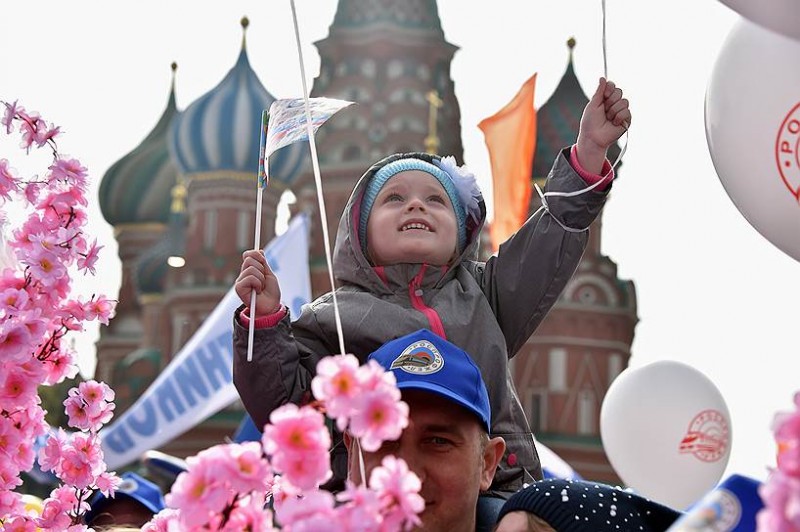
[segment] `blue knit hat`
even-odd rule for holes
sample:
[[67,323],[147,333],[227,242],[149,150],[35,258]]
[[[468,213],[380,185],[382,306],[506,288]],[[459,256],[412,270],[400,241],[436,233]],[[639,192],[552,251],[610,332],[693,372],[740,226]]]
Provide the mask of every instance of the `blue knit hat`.
[[439,166],[417,158],[409,157],[394,160],[378,169],[367,184],[364,191],[361,203],[358,233],[360,243],[365,256],[367,252],[367,226],[370,212],[383,186],[395,175],[404,171],[417,170],[425,172],[434,177],[441,184],[450,200],[455,212],[457,227],[458,250],[463,251],[467,241],[467,209],[462,201],[457,188],[451,175]]
[[368,360],[375,360],[386,370],[392,372],[396,378],[397,388],[401,390],[416,389],[434,393],[465,408],[477,416],[486,432],[490,434],[491,420],[491,412],[488,394],[480,370],[467,353],[455,345],[426,329],[421,329],[415,332],[388,342],[369,355]]

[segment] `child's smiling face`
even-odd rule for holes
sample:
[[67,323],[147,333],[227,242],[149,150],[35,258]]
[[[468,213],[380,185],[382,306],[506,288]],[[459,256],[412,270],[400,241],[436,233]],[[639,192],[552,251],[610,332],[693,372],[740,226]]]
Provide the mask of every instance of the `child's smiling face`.
[[396,174],[382,187],[370,212],[367,224],[367,250],[373,265],[388,265],[400,263],[425,263],[437,266],[447,265],[455,255],[457,244],[457,223],[453,205],[441,184],[432,175],[420,170],[407,170]]

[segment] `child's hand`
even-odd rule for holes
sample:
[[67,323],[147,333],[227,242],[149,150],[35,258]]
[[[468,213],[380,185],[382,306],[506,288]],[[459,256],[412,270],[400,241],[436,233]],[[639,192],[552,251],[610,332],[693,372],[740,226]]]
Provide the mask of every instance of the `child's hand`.
[[243,260],[240,273],[235,283],[236,293],[244,304],[249,307],[251,302],[251,293],[254,289],[256,293],[256,302],[255,309],[250,309],[250,317],[255,318],[272,314],[281,309],[280,299],[281,295],[278,280],[270,268],[262,252],[258,250],[248,250],[243,253]]
[[597,89],[585,108],[581,120],[577,142],[578,158],[582,166],[587,170],[595,174],[599,173],[606,156],[606,151],[625,131],[630,126],[631,116],[628,100],[623,98],[621,89],[617,88],[613,82],[600,78]]

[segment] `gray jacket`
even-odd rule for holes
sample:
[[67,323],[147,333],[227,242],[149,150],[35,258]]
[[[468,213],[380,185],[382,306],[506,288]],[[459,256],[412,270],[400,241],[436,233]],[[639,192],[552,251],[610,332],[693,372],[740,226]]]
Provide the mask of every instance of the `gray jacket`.
[[[492,436],[502,436],[508,444],[490,492],[507,496],[543,474],[529,424],[517,396],[508,363],[536,329],[556,301],[576,269],[587,242],[588,232],[568,232],[552,219],[550,212],[569,228],[587,228],[602,209],[608,192],[591,191],[574,197],[548,197],[549,213],[543,210],[530,218],[486,263],[474,261],[486,212],[481,199],[481,224],[469,231],[469,242],[459,259],[449,269],[418,264],[402,264],[384,267],[382,276],[371,266],[358,245],[354,206],[358,205],[367,179],[388,159],[371,167],[356,185],[340,221],[333,260],[346,352],[355,355],[363,362],[370,353],[386,342],[422,328],[434,329],[428,316],[413,306],[415,294],[440,317],[447,339],[470,353],[481,370],[486,383],[492,410]],[[310,399],[310,383],[319,359],[339,352],[331,293],[327,293],[303,308],[300,316],[292,323],[288,315],[277,326],[255,330],[253,362],[246,362],[247,330],[234,318],[234,382],[244,404],[257,426],[265,424],[271,411],[288,402],[301,403]],[[588,186],[568,163],[569,151],[564,149],[555,161],[544,191],[576,191]],[[342,444],[334,448],[334,476],[342,480],[347,472]]]

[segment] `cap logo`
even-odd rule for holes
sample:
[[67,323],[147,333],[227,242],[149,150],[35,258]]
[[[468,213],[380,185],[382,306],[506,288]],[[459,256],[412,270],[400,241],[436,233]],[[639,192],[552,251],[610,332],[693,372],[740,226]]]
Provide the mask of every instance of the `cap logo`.
[[135,479],[129,478],[124,478],[119,485],[116,491],[124,493],[133,493],[137,491],[139,486]]
[[399,369],[412,374],[423,375],[436,373],[444,367],[444,359],[436,347],[430,342],[426,340],[421,340],[410,345],[392,362],[390,370]]

